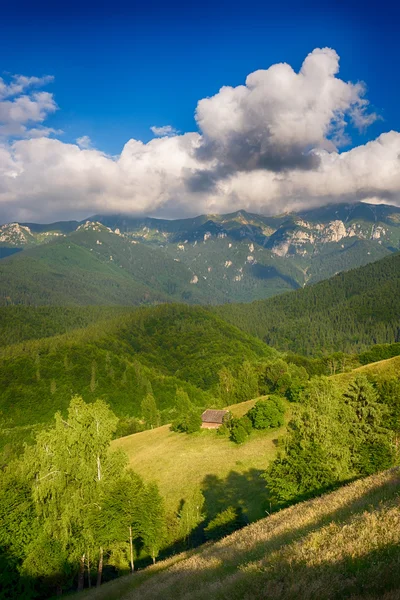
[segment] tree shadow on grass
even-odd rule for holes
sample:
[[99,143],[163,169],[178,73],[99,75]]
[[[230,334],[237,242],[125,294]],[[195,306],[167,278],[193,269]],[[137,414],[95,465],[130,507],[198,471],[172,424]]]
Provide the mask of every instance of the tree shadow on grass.
[[226,478],[221,478],[215,475],[207,475],[204,479],[201,486],[205,501],[204,509],[207,521],[214,519],[220,513],[230,507],[234,508],[243,515],[244,523],[248,523],[261,518],[266,515],[266,508],[268,500],[265,484],[261,476],[264,471],[254,468],[242,473],[235,471],[231,471]]
[[[334,503],[329,501],[329,496],[322,500],[318,497],[303,504],[296,504],[292,509],[300,518],[304,517],[308,509],[310,515],[301,526],[287,528],[280,526],[276,526],[277,521],[268,519],[264,521],[265,528],[271,532],[266,539],[253,543],[251,551],[247,550],[246,561],[257,560],[270,553],[280,549],[281,547],[300,539],[312,532],[332,523],[343,523],[355,515],[364,513],[365,511],[376,510],[383,502],[398,501],[400,489],[400,471],[397,467],[389,471],[389,480],[370,487],[367,492],[353,498],[348,502],[340,503],[339,507],[331,510],[322,510],[320,516],[315,515],[318,511],[318,505],[322,502],[324,507]],[[229,558],[225,558],[224,566],[229,569]],[[340,487],[336,494],[342,494]],[[230,566],[236,569],[236,562]],[[279,511],[275,516],[279,519]],[[277,533],[273,534],[274,528]],[[302,523],[302,518],[298,520]]]

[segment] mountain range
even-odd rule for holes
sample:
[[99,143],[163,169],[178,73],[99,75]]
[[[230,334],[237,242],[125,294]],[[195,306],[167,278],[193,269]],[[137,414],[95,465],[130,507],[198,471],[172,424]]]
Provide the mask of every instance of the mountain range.
[[328,278],[337,273],[367,264],[391,254],[400,248],[400,207],[359,203],[337,205],[276,216],[265,216],[241,211],[224,215],[203,215],[195,218],[171,220],[150,218],[135,218],[119,215],[96,215],[82,222],[68,221],[49,224],[13,223],[0,226],[0,250],[1,304],[60,305],[116,304],[125,305],[150,304],[168,301],[208,304],[243,302],[266,298]]

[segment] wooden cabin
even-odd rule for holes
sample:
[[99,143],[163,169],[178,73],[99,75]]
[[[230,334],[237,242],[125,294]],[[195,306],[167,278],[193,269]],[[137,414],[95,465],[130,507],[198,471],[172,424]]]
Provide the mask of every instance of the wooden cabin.
[[219,428],[224,422],[228,415],[228,411],[222,410],[207,409],[201,414],[202,423],[201,427],[203,428],[214,429]]

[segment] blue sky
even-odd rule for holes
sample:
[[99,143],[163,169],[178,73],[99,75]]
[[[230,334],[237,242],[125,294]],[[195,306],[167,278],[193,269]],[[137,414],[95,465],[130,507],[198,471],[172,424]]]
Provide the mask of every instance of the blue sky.
[[[200,3],[100,1],[23,1],[2,3],[0,10],[0,220],[54,220],[58,218],[80,218],[98,212],[121,212],[171,217],[244,208],[268,214],[331,203],[366,201],[400,204],[400,113],[397,100],[400,92],[398,28],[400,10],[393,2],[369,3],[354,0],[329,2],[204,1]],[[156,138],[149,128],[170,126],[175,135]],[[83,135],[92,141],[76,143]],[[52,81],[33,79],[45,76],[51,76]],[[365,82],[365,91],[355,84]]]
[[222,85],[237,85],[243,83],[248,73],[278,62],[287,62],[297,70],[307,53],[316,47],[333,47],[341,57],[340,75],[343,80],[363,80],[367,84],[369,100],[383,119],[370,128],[365,136],[351,135],[355,144],[390,129],[400,130],[400,112],[398,108],[400,51],[397,38],[399,12],[394,3],[328,2],[203,2],[76,2],[71,2],[11,2],[1,7],[0,50],[3,72],[55,76],[55,81],[48,89],[53,92],[60,110],[48,120],[48,125],[65,130],[62,140],[69,141],[88,134],[99,148],[113,154],[119,153],[124,143],[132,137],[146,141],[152,137],[149,126],[171,124],[180,131],[195,130],[194,111],[199,99],[216,93]]

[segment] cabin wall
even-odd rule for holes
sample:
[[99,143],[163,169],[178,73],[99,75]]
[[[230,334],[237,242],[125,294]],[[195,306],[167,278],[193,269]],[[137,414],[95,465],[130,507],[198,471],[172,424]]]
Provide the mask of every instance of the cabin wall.
[[220,427],[222,425],[219,423],[213,423],[203,422],[201,426],[201,428],[214,429],[216,429]]

